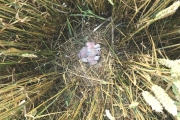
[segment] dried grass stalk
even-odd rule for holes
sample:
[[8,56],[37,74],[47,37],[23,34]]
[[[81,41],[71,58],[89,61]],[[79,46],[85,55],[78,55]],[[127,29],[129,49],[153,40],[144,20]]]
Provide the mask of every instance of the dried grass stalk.
[[152,87],[152,91],[153,91],[156,97],[160,102],[166,110],[174,116],[177,116],[177,107],[174,103],[174,102],[169,96],[160,86],[154,85]]
[[161,105],[157,99],[147,91],[143,91],[142,95],[145,100],[152,108],[152,110],[155,110],[157,112],[162,112],[163,107]]

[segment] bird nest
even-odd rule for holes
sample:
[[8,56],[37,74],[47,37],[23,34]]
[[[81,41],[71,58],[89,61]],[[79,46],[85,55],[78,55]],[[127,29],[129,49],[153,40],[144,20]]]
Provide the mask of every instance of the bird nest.
[[[63,68],[64,68],[65,74],[64,79],[66,83],[74,81],[78,82],[81,85],[89,86],[93,86],[99,84],[110,84],[110,80],[112,79],[113,75],[113,68],[114,60],[110,50],[107,48],[110,48],[107,41],[104,40],[101,35],[101,32],[96,32],[87,40],[89,41],[74,41],[71,39],[60,46],[63,52],[62,51],[60,58],[59,58]],[[100,58],[97,63],[98,64],[92,65],[91,65],[88,63],[84,63],[78,56],[78,54],[82,47],[85,46],[86,42],[93,42],[96,44],[100,44],[101,48],[101,53]]]
[[[103,29],[92,33],[93,30],[86,30],[82,32],[85,33],[77,38],[70,39],[64,43],[60,47],[60,55],[58,59],[59,66],[61,67],[60,74],[62,74],[61,84],[57,84],[61,86],[65,84],[67,86],[73,83],[73,87],[69,88],[65,93],[63,98],[69,99],[67,111],[71,111],[72,119],[77,115],[78,110],[82,113],[80,118],[85,118],[90,115],[95,113],[95,115],[100,115],[99,118],[102,118],[106,109],[111,109],[113,105],[111,102],[119,98],[119,93],[122,93],[123,98],[124,98],[122,102],[127,101],[126,96],[122,92],[123,90],[121,86],[120,76],[124,73],[121,71],[122,66],[120,61],[122,54],[124,48],[122,47],[121,49],[114,45],[112,50],[112,42],[110,38],[103,37],[105,36],[111,37],[110,33],[105,35]],[[83,46],[85,46],[87,42],[93,42],[101,46],[101,51],[100,58],[97,63],[98,64],[91,65],[87,62],[83,62],[78,55]],[[122,114],[121,107],[113,107],[115,117],[120,115],[118,114]],[[98,109],[92,112],[90,108],[95,108],[97,107]],[[88,36],[87,41],[85,38]],[[94,103],[91,101],[97,101]],[[76,108],[78,104],[78,109]]]

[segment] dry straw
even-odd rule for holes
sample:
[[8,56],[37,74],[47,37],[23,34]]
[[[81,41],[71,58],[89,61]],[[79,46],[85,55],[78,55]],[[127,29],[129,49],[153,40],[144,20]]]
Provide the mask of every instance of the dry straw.
[[177,107],[174,103],[174,102],[169,96],[161,87],[157,85],[153,85],[152,87],[152,91],[153,91],[156,97],[160,102],[166,110],[174,116],[177,116]]
[[142,95],[145,100],[152,108],[152,110],[155,110],[157,112],[162,112],[162,108],[163,109],[161,105],[157,99],[147,91],[143,91]]

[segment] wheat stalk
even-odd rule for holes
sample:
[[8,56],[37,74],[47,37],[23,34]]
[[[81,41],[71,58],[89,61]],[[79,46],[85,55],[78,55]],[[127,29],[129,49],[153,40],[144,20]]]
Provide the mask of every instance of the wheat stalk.
[[158,13],[157,14],[155,18],[160,19],[167,17],[175,13],[177,9],[178,9],[180,5],[180,1],[177,1],[175,2],[170,6],[167,8],[163,10]]
[[106,109],[105,111],[106,115],[109,119],[110,120],[115,120],[115,117],[112,116],[109,110]]
[[174,60],[162,59],[158,59],[158,61],[160,64],[165,66],[169,68],[174,68],[178,66],[180,66],[180,59],[178,60]]
[[180,66],[177,66],[171,69],[171,77],[177,79],[179,79],[180,77]]
[[161,87],[157,85],[153,85],[152,87],[152,91],[153,91],[156,97],[160,102],[166,110],[174,116],[177,116],[177,107],[174,103],[174,102],[169,96]]
[[147,91],[143,91],[142,94],[142,95],[145,100],[152,108],[152,110],[155,110],[157,112],[162,112],[163,107],[161,105],[157,99]]
[[178,80],[174,80],[173,83],[176,87],[180,95],[180,81]]
[[179,73],[180,69],[180,59],[178,60],[174,60],[162,59],[158,59],[159,63],[166,66],[166,67],[171,68],[171,77],[174,78],[180,78],[180,71]]

